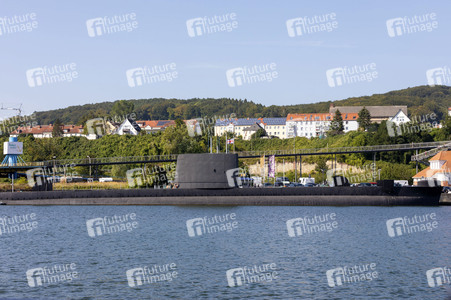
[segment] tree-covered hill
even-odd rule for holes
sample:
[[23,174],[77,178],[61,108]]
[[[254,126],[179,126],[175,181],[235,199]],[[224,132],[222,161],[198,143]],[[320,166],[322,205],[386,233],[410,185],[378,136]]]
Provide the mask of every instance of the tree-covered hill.
[[[125,100],[136,115],[138,119],[188,119],[202,117],[224,116],[234,113],[239,117],[284,117],[289,113],[328,112],[331,102],[336,106],[353,105],[407,105],[409,109],[409,115],[421,115],[435,112],[440,118],[447,113],[447,108],[451,106],[451,87],[445,86],[420,86],[369,96],[355,97],[342,100],[334,100],[322,102],[284,106],[271,105],[266,106],[246,100],[226,99],[228,98],[214,99],[210,98],[202,99],[197,98],[185,100],[156,98],[133,100]],[[118,101],[75,106],[71,106],[63,109],[35,112],[38,124],[49,124],[58,119],[65,124],[83,124],[87,119],[117,115],[122,116],[130,112],[125,110],[121,110]],[[276,98],[273,103],[278,103]]]

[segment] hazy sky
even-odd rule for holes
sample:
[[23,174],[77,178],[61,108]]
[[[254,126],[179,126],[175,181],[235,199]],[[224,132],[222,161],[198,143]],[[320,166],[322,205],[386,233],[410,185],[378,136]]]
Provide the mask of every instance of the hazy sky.
[[[348,97],[368,95],[427,84],[426,70],[450,66],[451,1],[141,1],[0,1],[0,102],[8,106],[18,106],[21,102],[26,113],[81,104],[118,100],[161,97],[186,99],[196,97],[226,97],[251,100],[266,105],[284,105],[343,99]],[[353,72],[357,65],[359,80],[346,77],[345,72]],[[158,75],[144,77],[146,70]],[[387,26],[387,20],[406,17],[405,21],[391,20]],[[192,19],[206,17],[206,22]]]

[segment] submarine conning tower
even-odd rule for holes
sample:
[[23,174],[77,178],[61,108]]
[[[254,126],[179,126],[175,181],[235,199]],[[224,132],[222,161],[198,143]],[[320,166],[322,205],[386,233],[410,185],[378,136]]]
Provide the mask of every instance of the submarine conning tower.
[[216,153],[218,154],[203,153],[205,154],[182,154],[178,155],[176,168],[177,176],[176,181],[181,189],[230,189],[226,175],[227,170],[238,168],[238,155],[236,154]]

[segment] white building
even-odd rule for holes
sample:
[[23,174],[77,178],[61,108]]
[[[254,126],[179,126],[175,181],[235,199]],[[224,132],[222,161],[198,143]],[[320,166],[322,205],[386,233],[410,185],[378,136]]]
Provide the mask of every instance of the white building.
[[408,113],[407,106],[348,106],[341,106],[335,107],[333,103],[330,106],[329,113],[334,114],[338,109],[342,115],[353,113],[357,114],[365,107],[369,112],[371,116],[371,122],[380,123],[385,120],[386,121],[392,118],[397,114],[398,114],[400,109],[406,117]]
[[[307,137],[307,138],[324,136],[328,130],[329,130],[335,114],[327,113],[309,113],[307,114],[288,114],[286,121],[286,137],[290,138],[295,137]],[[354,131],[358,130],[358,122],[357,124],[358,114],[356,113],[348,113],[346,114],[342,114],[344,130],[345,133],[350,131]]]
[[399,126],[400,124],[407,123],[411,121],[408,117],[404,112],[405,111],[399,110],[398,113],[391,118],[388,119],[388,121],[390,121],[396,124],[396,126]]
[[425,180],[431,180],[436,179],[441,186],[449,186],[451,181],[451,151],[441,151],[429,160],[430,166],[421,171],[414,176],[413,177],[413,184],[416,185],[418,184],[418,181]]
[[[53,125],[38,125],[33,127],[21,127],[17,129],[10,133],[10,137],[17,137],[21,134],[29,135],[33,135],[34,138],[53,138]],[[69,125],[61,125],[62,135],[64,137],[87,137],[83,132],[83,126]]]
[[251,137],[251,135],[256,132],[253,130],[249,130],[250,127],[255,128],[257,127],[252,126],[256,124],[265,130],[268,136],[272,137],[276,137],[282,139],[286,138],[286,118],[245,118],[241,119],[227,119],[217,120],[214,129],[215,136],[221,136],[225,134],[225,133],[236,136],[241,136],[245,140],[249,140]]
[[173,120],[149,120],[145,121],[135,121],[135,123],[139,126],[141,130],[143,130],[148,134],[155,133],[160,131],[164,131],[167,127],[175,125],[175,121]]
[[118,128],[115,133],[115,134],[122,135],[129,134],[133,135],[137,135],[140,133],[141,129],[138,124],[134,121],[129,119],[126,119]]

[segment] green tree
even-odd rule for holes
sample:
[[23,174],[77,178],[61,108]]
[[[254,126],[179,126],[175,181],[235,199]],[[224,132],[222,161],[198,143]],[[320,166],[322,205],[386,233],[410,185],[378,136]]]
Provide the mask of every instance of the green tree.
[[342,115],[340,111],[338,110],[337,110],[333,119],[331,123],[330,129],[328,133],[330,135],[336,135],[341,134],[344,132],[344,128]]
[[323,157],[321,157],[316,164],[314,171],[315,173],[314,178],[315,176],[315,182],[318,183],[322,183],[326,181],[327,177],[326,173],[328,170],[329,169],[327,165],[327,158]]
[[258,139],[262,137],[267,135],[265,129],[261,128],[256,131],[256,132],[251,135],[251,139]]
[[63,125],[59,119],[58,119],[54,122],[53,127],[52,136],[55,137],[61,137],[63,135],[63,131],[62,127]]
[[134,109],[134,104],[132,101],[120,100],[115,102],[111,110],[110,115],[115,116],[119,116],[128,115],[132,113]]
[[161,147],[163,150],[163,154],[172,154],[191,153],[202,152],[198,142],[194,139],[189,136],[185,123],[181,120],[177,120],[175,126],[171,126],[165,129],[161,136]]
[[358,113],[358,117],[357,121],[358,123],[360,128],[361,128],[365,131],[370,127],[371,123],[371,117],[370,112],[365,108],[367,107],[363,107],[363,109]]

